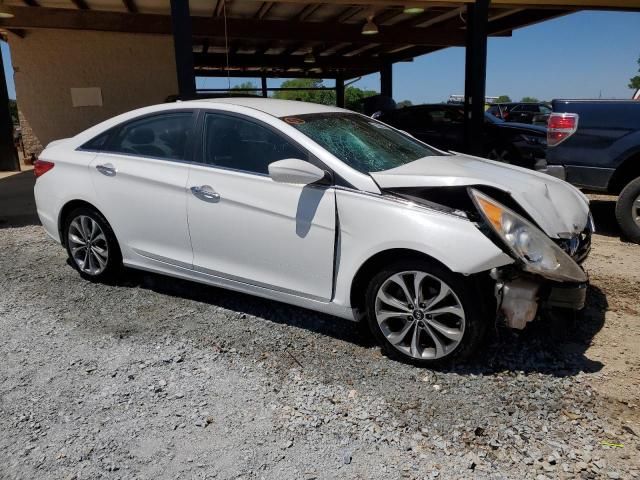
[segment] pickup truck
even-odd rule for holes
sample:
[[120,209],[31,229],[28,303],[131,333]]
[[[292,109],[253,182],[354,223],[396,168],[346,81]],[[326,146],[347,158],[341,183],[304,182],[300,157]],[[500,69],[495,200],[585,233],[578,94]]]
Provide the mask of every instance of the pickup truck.
[[536,169],[567,181],[586,191],[600,192],[618,195],[616,207],[616,218],[624,235],[630,240],[640,244],[640,101],[626,100],[553,100],[553,112],[548,121],[546,161],[536,163]]

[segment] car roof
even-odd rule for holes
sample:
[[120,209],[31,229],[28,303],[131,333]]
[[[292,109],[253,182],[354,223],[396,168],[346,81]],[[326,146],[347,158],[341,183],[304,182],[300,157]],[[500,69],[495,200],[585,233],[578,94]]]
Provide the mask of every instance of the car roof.
[[337,112],[352,113],[347,110],[332,106],[325,105],[307,102],[275,99],[264,98],[260,97],[231,97],[227,98],[202,99],[179,102],[183,104],[204,104],[202,106],[213,107],[217,104],[233,105],[243,107],[251,108],[276,117],[280,117],[319,113],[328,113]]

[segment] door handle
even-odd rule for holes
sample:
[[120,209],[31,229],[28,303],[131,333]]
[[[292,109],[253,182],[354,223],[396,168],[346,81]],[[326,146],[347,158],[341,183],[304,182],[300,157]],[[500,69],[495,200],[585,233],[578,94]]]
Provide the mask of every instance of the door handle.
[[96,169],[101,173],[106,176],[108,176],[112,177],[116,175],[117,171],[117,170],[112,164],[108,163],[106,164],[100,164],[96,165]]
[[220,200],[220,194],[214,191],[213,188],[207,185],[201,186],[194,186],[190,188],[191,191],[195,196],[204,198],[204,199],[216,201]]

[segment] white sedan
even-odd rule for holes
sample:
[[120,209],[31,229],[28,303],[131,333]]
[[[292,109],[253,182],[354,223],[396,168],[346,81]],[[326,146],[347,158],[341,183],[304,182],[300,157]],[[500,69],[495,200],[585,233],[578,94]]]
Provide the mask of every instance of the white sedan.
[[230,98],[157,105],[122,114],[68,139],[51,142],[35,164],[37,212],[47,233],[67,249],[71,262],[84,278],[98,281],[111,280],[125,266],[210,284],[301,306],[355,321],[366,320],[387,352],[422,365],[460,360],[474,351],[490,324],[500,321],[519,329],[549,306],[581,309],[585,301],[587,277],[579,264],[589,253],[592,226],[587,199],[573,186],[549,176],[479,158],[442,152],[374,119],[334,107],[261,98]]

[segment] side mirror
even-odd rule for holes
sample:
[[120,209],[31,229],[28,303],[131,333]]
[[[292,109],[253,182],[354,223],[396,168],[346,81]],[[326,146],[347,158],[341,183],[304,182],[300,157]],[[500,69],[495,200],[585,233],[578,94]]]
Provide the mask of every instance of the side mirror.
[[306,185],[322,180],[327,176],[325,171],[306,161],[291,158],[277,161],[269,164],[268,169],[270,177],[276,182]]

